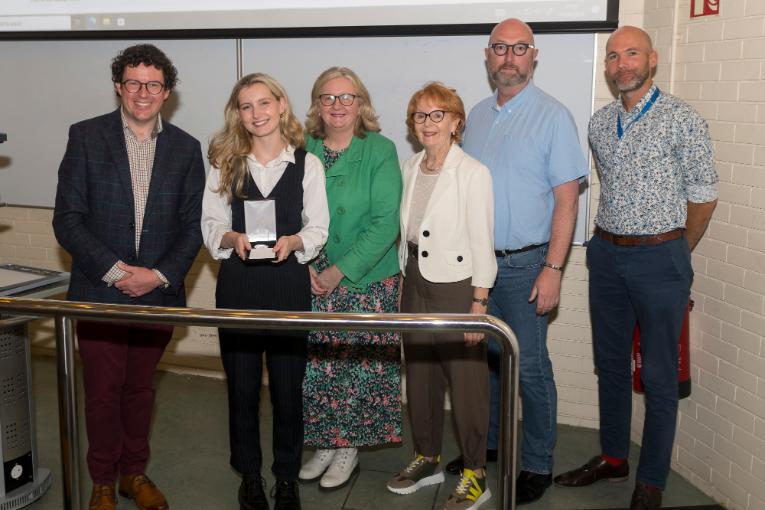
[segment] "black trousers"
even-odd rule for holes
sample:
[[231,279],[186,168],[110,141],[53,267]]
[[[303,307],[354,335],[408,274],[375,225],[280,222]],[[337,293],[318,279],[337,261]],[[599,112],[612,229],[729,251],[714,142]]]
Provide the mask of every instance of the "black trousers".
[[264,334],[225,329],[219,329],[222,362],[227,376],[229,413],[230,465],[244,476],[260,476],[262,461],[260,438],[259,412],[263,354],[265,351],[270,393],[273,410],[273,460],[272,471],[278,480],[296,480],[300,469],[304,435],[303,420],[302,386],[306,363],[306,334],[297,335],[293,332],[272,332]]

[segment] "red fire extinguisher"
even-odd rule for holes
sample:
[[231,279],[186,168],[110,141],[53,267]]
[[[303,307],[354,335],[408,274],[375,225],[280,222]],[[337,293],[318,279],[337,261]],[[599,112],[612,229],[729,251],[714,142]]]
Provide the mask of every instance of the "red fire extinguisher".
[[[689,313],[693,308],[694,302],[690,299],[686,310],[678,345],[678,391],[680,399],[688,397],[691,393],[690,360],[689,329]],[[644,393],[644,387],[641,378],[642,358],[640,346],[640,331],[639,324],[636,324],[633,336],[633,359],[634,363],[633,378],[633,388],[635,392]]]

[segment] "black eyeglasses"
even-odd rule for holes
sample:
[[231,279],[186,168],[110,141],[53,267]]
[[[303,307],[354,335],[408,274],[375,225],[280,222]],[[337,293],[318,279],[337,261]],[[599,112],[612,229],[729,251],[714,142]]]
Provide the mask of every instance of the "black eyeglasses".
[[413,121],[418,124],[423,124],[427,118],[430,118],[432,122],[437,123],[441,122],[444,119],[445,115],[449,111],[441,110],[434,110],[429,113],[421,112],[413,112],[411,115]]
[[142,81],[132,80],[126,80],[121,82],[122,87],[129,93],[135,93],[139,92],[142,87],[145,87],[148,93],[154,95],[160,94],[164,90],[165,86],[164,84],[158,81],[140,82]]
[[358,95],[347,93],[337,95],[329,94],[320,94],[319,97],[321,104],[325,106],[331,106],[335,104],[335,102],[339,100],[341,105],[346,106],[351,106],[354,102],[355,98],[359,96]]
[[492,43],[487,47],[491,48],[495,55],[499,56],[503,56],[507,54],[508,50],[512,50],[512,53],[517,56],[521,56],[525,55],[529,48],[535,49],[534,45],[526,43],[507,44],[505,43]]

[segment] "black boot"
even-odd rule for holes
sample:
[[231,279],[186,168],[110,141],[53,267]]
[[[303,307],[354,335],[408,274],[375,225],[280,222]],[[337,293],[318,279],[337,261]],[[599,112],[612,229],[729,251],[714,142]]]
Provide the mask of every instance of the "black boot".
[[270,510],[269,504],[264,490],[265,484],[265,480],[259,476],[252,477],[248,476],[244,476],[241,483],[238,494],[238,498],[240,505],[240,510]]
[[275,503],[274,510],[301,510],[301,505],[297,480],[278,480],[274,488],[275,496]]

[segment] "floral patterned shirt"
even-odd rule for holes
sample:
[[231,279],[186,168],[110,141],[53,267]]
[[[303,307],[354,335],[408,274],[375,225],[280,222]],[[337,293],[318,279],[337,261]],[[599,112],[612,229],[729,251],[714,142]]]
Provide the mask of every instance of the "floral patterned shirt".
[[[589,125],[589,137],[600,176],[600,201],[594,224],[607,231],[623,235],[651,235],[685,227],[687,212],[687,202],[698,203],[710,202],[717,198],[717,175],[707,123],[691,106],[674,96],[661,91],[652,106],[641,115],[657,88],[654,84],[628,113],[620,98],[594,113]],[[623,136],[619,138],[617,131],[618,117],[623,128]]]

